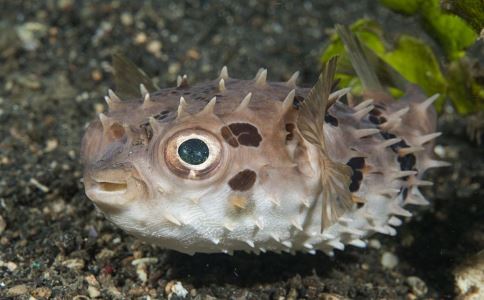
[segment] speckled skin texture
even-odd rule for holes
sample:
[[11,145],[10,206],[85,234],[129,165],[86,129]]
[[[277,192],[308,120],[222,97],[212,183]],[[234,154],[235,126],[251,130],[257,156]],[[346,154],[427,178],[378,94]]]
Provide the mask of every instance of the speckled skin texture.
[[[374,232],[395,235],[394,227],[402,224],[398,217],[412,215],[403,206],[409,204],[426,205],[426,201],[418,190],[418,186],[429,184],[419,179],[425,170],[440,165],[429,158],[427,142],[434,138],[435,114],[431,105],[435,97],[425,100],[421,93],[411,91],[405,99],[393,103],[381,95],[370,95],[356,106],[352,97],[341,90],[331,94],[339,100],[327,110],[324,128],[328,156],[335,162],[348,165],[352,170],[351,185],[343,188],[351,190],[353,205],[322,227],[321,211],[324,201],[336,201],[323,198],[324,187],[319,179],[324,171],[317,163],[319,153],[316,145],[308,142],[297,128],[298,106],[308,94],[308,89],[297,88],[294,76],[289,82],[266,82],[267,71],[261,70],[252,81],[229,78],[224,68],[219,78],[206,83],[190,86],[185,78],[177,86],[149,94],[143,87],[141,99],[121,100],[112,92],[106,99],[110,109],[107,115],[102,115],[89,126],[84,137],[82,151],[85,168],[84,180],[87,195],[108,218],[125,230],[143,239],[183,253],[249,251],[303,251],[312,253],[319,249],[331,255],[333,248],[343,249],[345,244],[365,247],[365,237]],[[207,141],[215,154],[208,165],[196,168],[182,164],[175,151],[182,140],[195,137]]]

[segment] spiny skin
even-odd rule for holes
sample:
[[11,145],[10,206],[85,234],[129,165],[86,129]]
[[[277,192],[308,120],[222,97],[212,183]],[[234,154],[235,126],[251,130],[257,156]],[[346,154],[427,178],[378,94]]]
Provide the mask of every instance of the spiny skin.
[[[321,232],[322,188],[320,178],[322,170],[317,163],[318,149],[304,138],[297,126],[298,104],[306,98],[309,90],[295,86],[294,78],[289,82],[266,82],[267,71],[261,70],[253,81],[229,78],[224,68],[218,79],[190,87],[185,79],[180,79],[178,87],[165,89],[149,94],[142,88],[143,98],[120,101],[112,92],[106,99],[109,105],[109,113],[98,118],[89,125],[82,143],[82,156],[86,194],[109,219],[128,232],[163,247],[186,253],[203,252],[207,253],[243,250],[258,253],[262,251],[300,251],[312,253],[318,250],[331,254],[334,248],[343,249],[346,243],[363,248],[366,244],[362,239],[375,232],[393,235],[401,221],[398,217],[411,215],[403,206],[409,204],[424,205],[428,204],[417,188],[430,183],[419,180],[426,169],[444,164],[430,159],[432,134],[435,129],[435,114],[431,102],[415,90],[399,101],[389,101],[380,95],[370,95],[374,100],[351,106],[352,98],[341,91],[332,94],[341,98],[328,111],[325,117],[324,134],[331,160],[351,166],[352,172],[350,188],[354,204]],[[207,165],[188,166],[181,161],[177,151],[182,142],[190,138],[200,138],[209,145],[211,156]]]

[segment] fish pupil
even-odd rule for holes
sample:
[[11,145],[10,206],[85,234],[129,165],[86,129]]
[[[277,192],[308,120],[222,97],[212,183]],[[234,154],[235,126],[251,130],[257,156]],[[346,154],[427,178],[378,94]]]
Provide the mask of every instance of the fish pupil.
[[206,161],[209,156],[209,149],[206,143],[199,139],[193,138],[195,139],[190,139],[183,142],[178,148],[178,154],[181,159],[185,162],[192,165],[199,165]]

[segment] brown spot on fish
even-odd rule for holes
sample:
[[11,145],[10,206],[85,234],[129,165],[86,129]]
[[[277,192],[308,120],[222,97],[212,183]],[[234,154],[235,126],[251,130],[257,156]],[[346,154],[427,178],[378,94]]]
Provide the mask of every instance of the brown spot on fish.
[[354,170],[359,170],[363,169],[365,165],[365,161],[364,157],[352,157],[347,163],[347,165],[351,167]]
[[[414,154],[408,154],[406,155],[397,157],[397,161],[398,161],[400,165],[400,169],[403,171],[413,170],[416,163],[416,158]],[[399,149],[404,148],[406,148],[411,147],[402,139],[400,142],[395,144],[391,146],[391,149],[396,153],[398,153]],[[381,132],[382,135],[384,139],[389,139],[394,138],[397,136],[396,135],[389,133],[385,132]],[[403,180],[407,180],[409,176],[402,178]]]
[[381,115],[382,113],[380,109],[376,108],[375,108],[369,112],[369,121],[374,124],[379,125],[386,122],[388,120],[383,116]]
[[300,95],[297,95],[294,97],[293,106],[295,109],[299,109],[299,108],[304,101],[304,97]]
[[352,175],[351,178],[351,182],[349,186],[350,193],[351,192],[356,192],[360,187],[363,176],[361,171],[354,170]]
[[363,179],[363,174],[362,169],[366,168],[365,167],[365,161],[364,157],[352,157],[347,163],[347,165],[351,167],[353,172],[351,177],[351,181],[349,187],[350,192],[356,192],[360,187],[361,183]]
[[368,113],[371,115],[375,116],[379,116],[381,115],[381,111],[379,109],[375,108],[373,109]]
[[226,126],[223,126],[221,130],[221,134],[224,139],[230,146],[234,147],[238,147],[239,145],[238,141],[237,140],[232,133],[230,129]]
[[385,110],[385,105],[382,103],[378,103],[374,104],[375,107],[381,109],[381,110]]
[[294,136],[294,135],[293,131],[294,133],[295,125],[292,123],[287,123],[285,126],[285,128],[288,133],[286,136],[286,141],[288,141],[292,140]]
[[338,120],[333,116],[328,113],[326,113],[325,118],[325,122],[330,124],[335,127],[337,127],[339,124]]
[[[233,123],[228,126],[231,133],[235,136],[237,140],[239,145],[247,146],[258,147],[262,139],[262,138],[258,131],[256,127],[248,123]],[[222,134],[228,143],[232,145],[224,136],[228,136],[228,132],[224,131]]]
[[346,105],[348,105],[348,99],[347,94],[342,95],[339,99],[339,101],[345,104]]
[[400,165],[400,169],[403,171],[408,171],[413,169],[416,163],[416,158],[414,154],[408,154],[404,156],[399,156],[397,159]]
[[164,110],[159,113],[153,116],[156,120],[160,121],[166,118],[167,116],[170,112],[171,111],[165,110]]
[[237,191],[246,191],[250,189],[254,184],[256,180],[257,175],[254,171],[249,169],[246,169],[238,173],[230,179],[228,183],[232,190]]
[[377,125],[379,125],[386,122],[387,121],[385,117],[381,116],[377,116],[371,115],[369,117],[369,121],[374,124]]

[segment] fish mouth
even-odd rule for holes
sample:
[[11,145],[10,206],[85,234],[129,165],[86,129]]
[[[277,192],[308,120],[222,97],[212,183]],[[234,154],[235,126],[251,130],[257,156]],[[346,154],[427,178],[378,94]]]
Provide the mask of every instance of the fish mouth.
[[104,211],[109,211],[118,210],[125,207],[134,200],[146,198],[146,183],[134,173],[132,168],[117,169],[97,170],[89,172],[84,176],[84,182],[86,194],[94,203]]
[[128,189],[128,185],[127,181],[121,182],[117,182],[102,180],[99,181],[94,179],[94,183],[98,192],[103,193],[119,194],[123,194],[127,192]]
[[99,184],[99,189],[105,192],[115,192],[122,193],[126,192],[127,188],[127,183],[123,183],[105,182],[97,182],[98,186]]

